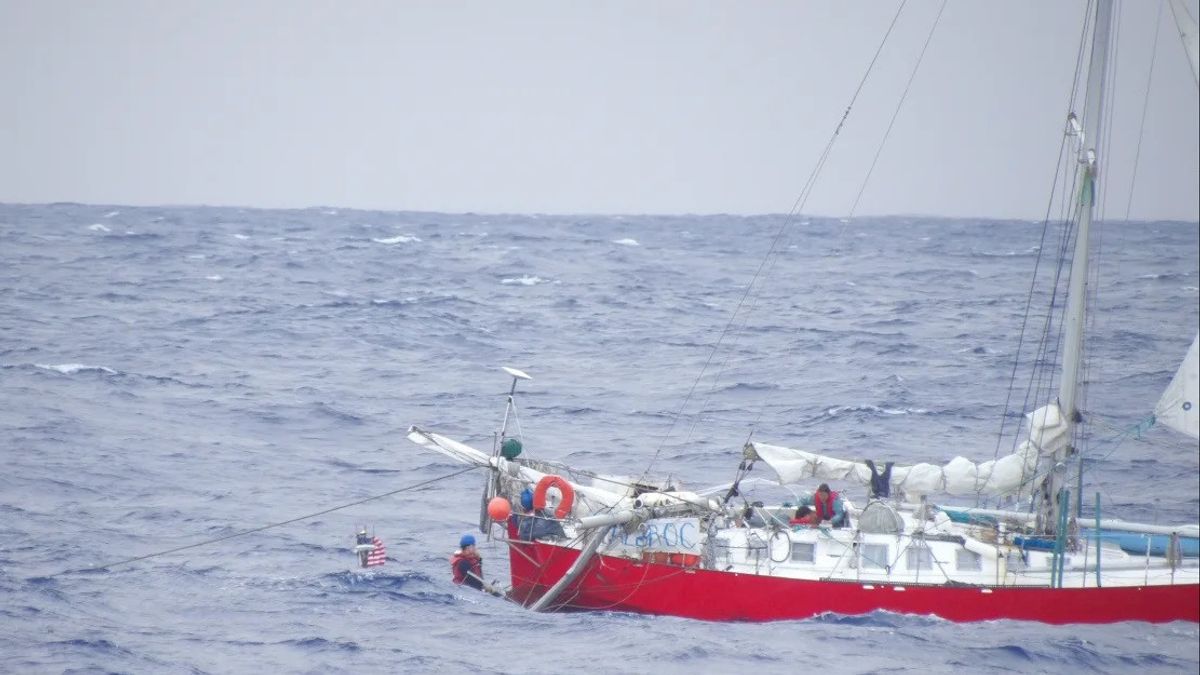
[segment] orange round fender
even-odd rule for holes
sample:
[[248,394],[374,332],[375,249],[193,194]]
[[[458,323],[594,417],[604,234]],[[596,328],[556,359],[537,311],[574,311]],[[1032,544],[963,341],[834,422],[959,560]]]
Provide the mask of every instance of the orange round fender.
[[554,514],[557,519],[565,519],[571,512],[575,496],[573,486],[565,479],[556,475],[546,475],[537,483],[533,497],[533,505],[536,510],[544,509],[547,504],[547,493],[550,487],[557,487],[563,496]]

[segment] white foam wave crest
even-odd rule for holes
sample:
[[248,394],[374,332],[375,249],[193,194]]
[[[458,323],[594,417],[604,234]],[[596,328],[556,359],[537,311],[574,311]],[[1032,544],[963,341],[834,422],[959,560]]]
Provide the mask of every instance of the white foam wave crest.
[[115,210],[107,213],[102,216],[105,218],[110,218],[115,217],[115,216],[120,214],[120,210]]
[[516,278],[508,278],[502,279],[501,283],[507,285],[516,285],[531,286],[548,282],[548,280],[535,276],[524,275]]
[[629,246],[641,246],[637,240],[630,238],[621,238],[623,239],[614,240],[612,243],[620,245]]
[[209,275],[205,277],[206,280],[215,281],[222,281],[224,278],[220,275]]
[[239,233],[235,233],[233,236],[237,239],[242,240],[246,240],[250,238],[249,235]]
[[116,374],[116,371],[107,367],[76,363],[68,363],[66,364],[33,364],[37,368],[54,371],[66,375],[71,375],[83,372],[103,372],[109,374]]
[[418,237],[410,235],[398,235],[398,236],[387,238],[373,238],[372,241],[378,243],[390,245],[406,243],[418,243],[421,241]]
[[889,415],[924,414],[929,414],[929,410],[918,408],[907,408],[899,409],[887,408],[871,405],[863,405],[861,406],[837,406],[827,409],[824,414],[830,417],[837,416],[844,413],[865,412]]
[[88,229],[92,231],[101,232],[111,232],[110,228],[100,223],[96,223],[89,226]]

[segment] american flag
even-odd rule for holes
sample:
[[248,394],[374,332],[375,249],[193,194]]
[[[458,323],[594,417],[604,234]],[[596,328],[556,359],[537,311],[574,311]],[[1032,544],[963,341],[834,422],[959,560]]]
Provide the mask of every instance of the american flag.
[[375,545],[367,555],[367,567],[378,567],[388,560],[388,549],[383,544],[383,540],[378,537],[373,537],[370,542]]
[[378,536],[374,536],[372,541],[374,548],[368,553],[365,567],[380,566],[385,565],[386,559],[386,549],[384,544]]

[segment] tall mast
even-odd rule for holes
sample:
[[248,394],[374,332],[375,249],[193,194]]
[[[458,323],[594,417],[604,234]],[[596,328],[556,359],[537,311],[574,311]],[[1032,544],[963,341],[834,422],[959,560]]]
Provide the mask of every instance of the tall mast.
[[[1077,408],[1085,323],[1090,229],[1094,214],[1099,176],[1102,118],[1112,18],[1112,0],[1099,0],[1096,5],[1091,54],[1081,127],[1076,127],[1080,135],[1078,162],[1079,166],[1079,214],[1076,239],[1071,266],[1063,352],[1063,369],[1057,405],[1069,429],[1068,439],[1073,438],[1074,427],[1082,419]],[[1043,486],[1041,506],[1039,512],[1041,527],[1047,531],[1054,531],[1059,521],[1059,492],[1066,484],[1067,460],[1076,451],[1070,441],[1054,453],[1054,464]]]

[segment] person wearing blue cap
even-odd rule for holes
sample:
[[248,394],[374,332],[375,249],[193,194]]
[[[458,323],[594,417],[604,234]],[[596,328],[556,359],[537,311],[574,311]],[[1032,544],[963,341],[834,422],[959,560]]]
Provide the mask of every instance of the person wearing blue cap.
[[474,535],[467,533],[460,538],[460,548],[453,555],[450,560],[454,584],[466,585],[479,590],[485,590],[485,585],[483,581],[482,564],[481,558],[475,548],[476,541]]
[[547,515],[544,510],[540,511],[534,509],[533,503],[534,499],[532,490],[527,488],[520,494],[520,503],[524,513],[514,516],[517,528],[517,539],[524,541],[531,541],[535,539],[561,537],[565,536],[563,529],[557,521]]

